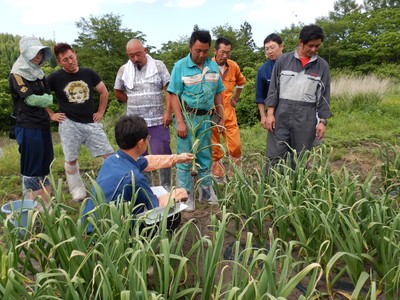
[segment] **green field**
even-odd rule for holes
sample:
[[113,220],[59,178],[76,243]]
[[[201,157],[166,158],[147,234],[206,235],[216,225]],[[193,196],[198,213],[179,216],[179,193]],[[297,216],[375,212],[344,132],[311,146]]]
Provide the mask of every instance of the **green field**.
[[[4,299],[288,299],[400,299],[400,158],[400,89],[398,83],[390,80],[382,80],[372,77],[336,79],[332,84],[332,117],[329,121],[325,142],[306,156],[296,157],[296,169],[291,169],[283,162],[266,177],[262,169],[265,154],[266,132],[260,125],[241,127],[244,156],[242,169],[237,169],[224,185],[214,185],[220,200],[218,208],[200,204],[194,214],[184,214],[183,221],[177,232],[169,233],[164,226],[147,228],[145,233],[138,234],[143,219],[136,220],[132,230],[132,203],[106,205],[104,197],[98,197],[97,221],[92,216],[85,222],[79,221],[81,206],[71,201],[64,182],[62,151],[55,134],[55,159],[52,168],[53,199],[50,210],[30,211],[27,230],[23,236],[1,215],[2,231],[0,251],[1,259],[0,295]],[[0,159],[0,197],[2,203],[20,197],[19,158],[16,144],[4,138],[2,142],[3,155]],[[101,164],[101,160],[91,158],[85,148],[80,155],[81,169],[94,179]],[[105,123],[108,135],[114,146],[112,126],[118,115],[107,115]],[[88,237],[85,233],[89,221],[94,227],[93,234]],[[88,187],[93,182],[87,177]]]

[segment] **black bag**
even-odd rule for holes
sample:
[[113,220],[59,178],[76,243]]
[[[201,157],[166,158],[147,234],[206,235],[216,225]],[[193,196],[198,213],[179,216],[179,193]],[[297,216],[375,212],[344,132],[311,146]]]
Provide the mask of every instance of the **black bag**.
[[16,139],[15,129],[16,127],[16,116],[13,114],[11,114],[10,117],[10,121],[9,138],[12,139]]

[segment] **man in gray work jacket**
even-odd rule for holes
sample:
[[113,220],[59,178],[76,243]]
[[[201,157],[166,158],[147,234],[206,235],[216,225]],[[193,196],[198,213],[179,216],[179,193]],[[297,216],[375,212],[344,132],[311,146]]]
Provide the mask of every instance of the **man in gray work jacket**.
[[266,172],[282,158],[285,158],[292,149],[299,153],[305,150],[310,150],[315,139],[320,140],[326,135],[327,118],[331,117],[330,104],[330,75],[328,63],[316,54],[324,38],[323,29],[316,25],[307,25],[302,28],[299,38],[299,45],[294,51],[282,55],[277,59],[273,71],[269,91],[265,103],[268,107],[267,116],[267,130],[268,128],[266,155]]

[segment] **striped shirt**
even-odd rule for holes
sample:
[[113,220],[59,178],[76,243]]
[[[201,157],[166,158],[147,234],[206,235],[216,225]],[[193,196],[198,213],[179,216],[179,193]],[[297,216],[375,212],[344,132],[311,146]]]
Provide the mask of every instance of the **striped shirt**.
[[141,70],[135,69],[135,76],[132,90],[131,88],[130,90],[122,79],[122,75],[126,65],[121,66],[117,74],[114,89],[125,91],[128,97],[127,108],[127,115],[138,115],[142,117],[146,120],[148,127],[158,126],[163,124],[162,120],[164,112],[163,88],[170,82],[170,75],[164,63],[158,60],[154,60],[157,68],[158,72],[150,77],[146,78],[146,69],[147,65],[143,66]]

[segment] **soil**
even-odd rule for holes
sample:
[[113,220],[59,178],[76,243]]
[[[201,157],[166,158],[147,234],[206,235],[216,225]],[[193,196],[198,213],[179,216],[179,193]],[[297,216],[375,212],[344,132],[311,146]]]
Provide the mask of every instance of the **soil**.
[[[221,211],[219,205],[211,205],[204,203],[196,204],[196,210],[192,212],[182,212],[182,222],[186,222],[190,220],[193,220],[200,232],[202,236],[211,236],[212,234],[210,226],[210,218],[213,213],[218,215]],[[232,271],[233,263],[231,263],[230,258],[231,251],[232,245],[236,239],[233,235],[227,234],[225,237],[222,252],[221,262],[218,267],[216,271],[216,277],[215,282],[219,282],[221,275],[226,279],[222,281],[225,283],[232,277]],[[299,289],[295,289],[290,295],[287,299],[292,300],[298,299],[303,294]],[[228,231],[235,232],[235,225],[231,222],[227,227]],[[183,250],[189,250],[192,244],[191,241],[187,241],[186,246]],[[245,231],[242,235],[241,243],[245,245],[246,239],[245,240],[246,232]],[[202,265],[199,265],[199,268],[202,269]]]

